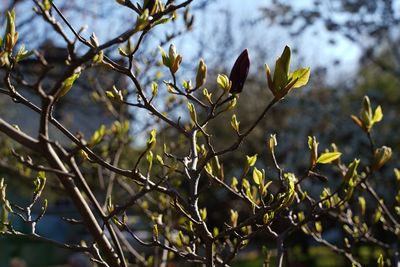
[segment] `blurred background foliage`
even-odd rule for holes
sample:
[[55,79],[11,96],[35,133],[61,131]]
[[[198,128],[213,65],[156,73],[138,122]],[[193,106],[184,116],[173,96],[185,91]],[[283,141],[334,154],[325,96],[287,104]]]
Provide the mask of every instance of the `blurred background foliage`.
[[[157,46],[169,45],[171,39],[183,53],[183,68],[178,75],[185,79],[194,75],[199,57],[204,57],[209,69],[208,81],[212,90],[217,73],[227,73],[236,57],[243,48],[249,47],[252,64],[249,78],[239,99],[236,113],[242,127],[246,127],[263,108],[265,102],[259,99],[271,99],[263,69],[263,63],[271,62],[285,44],[289,44],[299,60],[294,65],[311,66],[312,72],[310,83],[306,89],[297,92],[274,108],[270,114],[254,131],[238,150],[221,159],[226,179],[231,179],[244,165],[244,156],[258,154],[269,176],[277,175],[269,171],[271,163],[267,155],[266,142],[270,134],[276,133],[278,141],[277,156],[284,170],[299,172],[306,170],[308,162],[307,136],[316,135],[322,149],[329,148],[333,142],[344,152],[344,161],[351,161],[355,156],[367,161],[368,140],[351,121],[350,114],[358,114],[362,97],[367,94],[373,103],[383,106],[384,120],[372,133],[378,145],[392,146],[394,152],[392,162],[381,171],[374,182],[381,185],[376,189],[390,200],[397,192],[388,179],[393,177],[393,168],[398,167],[400,143],[400,50],[398,46],[400,35],[400,0],[334,0],[296,1],[267,0],[233,1],[217,0],[209,1],[195,0],[191,8],[195,23],[185,29],[180,17],[170,26],[156,31],[144,43],[138,56],[137,63],[143,83],[149,85],[154,80],[163,81],[161,68],[149,67],[161,59]],[[79,93],[68,95],[62,108],[57,111],[60,120],[72,129],[80,130],[87,139],[103,123],[111,130],[113,120],[129,121],[132,140],[126,140],[124,151],[120,151],[122,166],[127,166],[143,151],[144,139],[153,119],[142,112],[133,113],[127,108],[104,103],[102,110],[92,109],[91,101],[101,102],[100,92],[110,89],[112,85],[122,88],[131,86],[118,76],[110,76],[107,71],[100,68],[79,81]],[[90,25],[84,33],[88,35],[94,31],[101,41],[123,31],[125,23],[132,21],[131,13],[116,7],[115,1],[92,0],[88,9],[85,1],[55,1],[77,27]],[[66,59],[57,39],[32,10],[32,1],[4,0],[0,8],[0,25],[5,25],[5,11],[15,7],[18,15],[17,24],[22,39],[29,49],[40,48],[54,59],[54,65]],[[11,258],[23,258],[31,266],[53,266],[66,263],[71,256],[60,250],[50,251],[46,245],[11,239],[1,239],[0,244],[0,266],[9,266]],[[322,247],[316,246],[299,232],[289,246],[288,266],[345,266],[344,260]],[[10,182],[11,198],[18,201],[30,191],[31,177],[30,171],[14,162],[15,169],[8,168],[13,158],[9,153],[10,141],[0,135],[0,174]],[[0,97],[0,114],[29,132],[35,132],[37,125],[31,124],[35,120],[20,114],[32,114],[22,110],[16,110],[11,100]],[[235,204],[215,186],[203,206],[213,206],[207,211],[211,222],[218,226],[219,216]],[[86,234],[51,217],[40,230],[59,240],[75,240]],[[231,114],[226,114],[208,126],[219,146],[223,147],[232,142]],[[74,212],[68,200],[58,194],[60,185],[50,179],[46,194],[53,202],[49,212],[55,215]],[[160,153],[164,142],[171,149],[178,152],[181,146],[173,131],[159,124]],[[374,266],[377,252],[373,247],[360,246],[357,253],[366,266]],[[236,266],[261,266],[260,255],[254,253],[254,248],[249,247],[245,258],[239,259]],[[178,100],[166,97],[164,102],[156,103],[165,110],[174,109],[177,117],[182,115]],[[328,183],[316,180],[309,183],[309,187],[321,188],[329,184],[338,184],[339,174],[327,171]],[[86,169],[94,187],[105,188],[97,176],[97,170],[88,165]],[[113,139],[104,142],[95,148],[107,158],[107,149],[113,149]],[[123,200],[125,187],[122,181],[114,190]],[[112,110],[126,109],[123,117],[115,118]],[[30,68],[34,73],[35,64],[29,61],[20,68]],[[118,52],[106,51],[110,57],[118,57]],[[332,240],[340,240],[339,233],[333,232]],[[160,91],[167,92],[160,82]],[[141,210],[133,210],[140,216]],[[85,125],[83,129],[76,126]]]

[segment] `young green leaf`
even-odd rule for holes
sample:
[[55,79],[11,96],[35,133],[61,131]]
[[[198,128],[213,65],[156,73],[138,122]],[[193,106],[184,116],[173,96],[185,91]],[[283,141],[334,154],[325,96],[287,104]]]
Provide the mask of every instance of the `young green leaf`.
[[384,267],[384,261],[383,256],[381,253],[377,260],[378,267]]
[[217,79],[217,83],[221,89],[225,91],[225,92],[229,92],[230,88],[231,88],[232,84],[227,75],[223,74],[218,74]]
[[258,185],[263,185],[264,181],[263,172],[259,170],[255,167],[254,166],[253,174],[253,178],[254,182]]
[[209,103],[211,104],[213,103],[212,100],[212,93],[208,93],[210,92],[206,89],[208,88],[204,88],[203,90],[203,94]]
[[322,153],[318,158],[316,162],[317,163],[323,164],[327,164],[332,162],[338,159],[342,154],[339,152],[328,152],[326,153]]
[[281,56],[277,59],[274,72],[273,78],[273,82],[274,86],[278,91],[282,89],[287,85],[290,65],[291,51],[289,47],[285,46],[284,50]]
[[315,222],[315,228],[318,233],[322,233],[322,225],[320,221],[316,221],[318,222]]
[[360,196],[359,198],[358,196],[358,202],[360,209],[361,213],[364,217],[366,209],[366,201],[364,197]]
[[237,121],[236,114],[233,114],[232,117],[231,121],[231,125],[235,131],[239,134],[239,128],[240,122]]
[[156,131],[154,128],[150,133],[149,140],[148,138],[147,145],[147,150],[149,150],[153,149],[156,143]]
[[157,83],[153,81],[151,87],[152,92],[152,96],[153,98],[157,95],[158,89],[158,85]]
[[239,215],[237,211],[231,209],[230,212],[230,217],[232,224],[233,227],[236,227],[237,225]]
[[72,87],[75,81],[79,78],[81,72],[79,69],[77,72],[73,74],[69,77],[62,83],[61,87],[58,92],[57,97],[58,98],[62,97],[67,94]]
[[303,86],[307,84],[309,80],[310,74],[310,68],[300,68],[290,74],[289,80],[292,81],[296,81],[292,87],[293,88],[298,88]]
[[201,209],[200,208],[199,212],[202,220],[205,221],[207,217],[207,209],[205,208]]
[[382,120],[383,116],[382,110],[380,104],[375,110],[373,118],[373,121],[374,123],[379,122]]
[[254,155],[250,157],[251,156],[246,156],[247,160],[247,164],[249,168],[250,167],[254,166],[257,160],[257,154]]
[[193,104],[189,102],[188,105],[188,107],[190,115],[191,118],[194,123],[197,123],[197,117],[195,108]]
[[238,186],[238,181],[236,177],[233,177],[231,183],[231,188],[235,190],[236,191],[238,191],[237,184]]
[[199,63],[196,78],[196,88],[198,88],[204,85],[206,81],[207,73],[207,67],[203,59],[201,59]]
[[269,139],[268,146],[269,144],[269,148],[272,154],[273,152],[274,154],[274,150],[277,145],[277,143],[276,134],[271,134]]

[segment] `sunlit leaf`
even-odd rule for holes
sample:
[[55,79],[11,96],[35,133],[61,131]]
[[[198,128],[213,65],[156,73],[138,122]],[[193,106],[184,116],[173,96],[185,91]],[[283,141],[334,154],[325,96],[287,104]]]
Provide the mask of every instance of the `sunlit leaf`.
[[375,110],[373,118],[374,123],[379,122],[382,120],[383,116],[382,110],[380,104]]
[[343,153],[337,152],[326,152],[328,153],[323,153],[318,157],[317,162],[318,163],[323,164],[327,164],[332,162],[338,159],[342,154]]
[[309,80],[310,74],[310,68],[299,68],[290,75],[289,80],[294,81],[296,81],[292,87],[293,88],[298,88],[303,86],[307,84]]

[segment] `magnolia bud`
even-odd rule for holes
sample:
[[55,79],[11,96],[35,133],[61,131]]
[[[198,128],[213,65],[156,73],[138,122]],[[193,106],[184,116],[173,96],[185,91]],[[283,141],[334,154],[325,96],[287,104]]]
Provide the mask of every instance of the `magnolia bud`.
[[202,58],[199,63],[196,78],[196,88],[198,88],[204,85],[206,81],[207,71],[207,67]]
[[148,9],[150,14],[152,14],[152,12],[156,3],[156,1],[154,0],[145,0],[143,5],[143,9]]
[[374,162],[372,166],[373,171],[374,170],[377,170],[382,167],[385,163],[391,159],[392,155],[392,150],[391,148],[386,146],[382,146],[382,147],[375,150],[374,158]]
[[232,84],[230,91],[231,94],[236,94],[241,93],[249,71],[250,63],[249,57],[247,48],[245,49],[236,60],[232,68],[229,78],[231,80]]

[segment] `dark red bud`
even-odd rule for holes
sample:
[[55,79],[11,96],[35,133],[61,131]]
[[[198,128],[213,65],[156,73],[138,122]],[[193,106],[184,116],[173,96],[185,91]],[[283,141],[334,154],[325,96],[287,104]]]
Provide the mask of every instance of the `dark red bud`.
[[249,54],[248,56],[248,51],[246,48],[239,56],[236,60],[232,68],[229,78],[231,80],[232,84],[230,91],[231,94],[237,94],[242,92],[244,84],[247,78],[249,70],[250,65]]
[[148,9],[150,14],[151,14],[156,3],[156,1],[154,0],[144,0],[143,10]]

